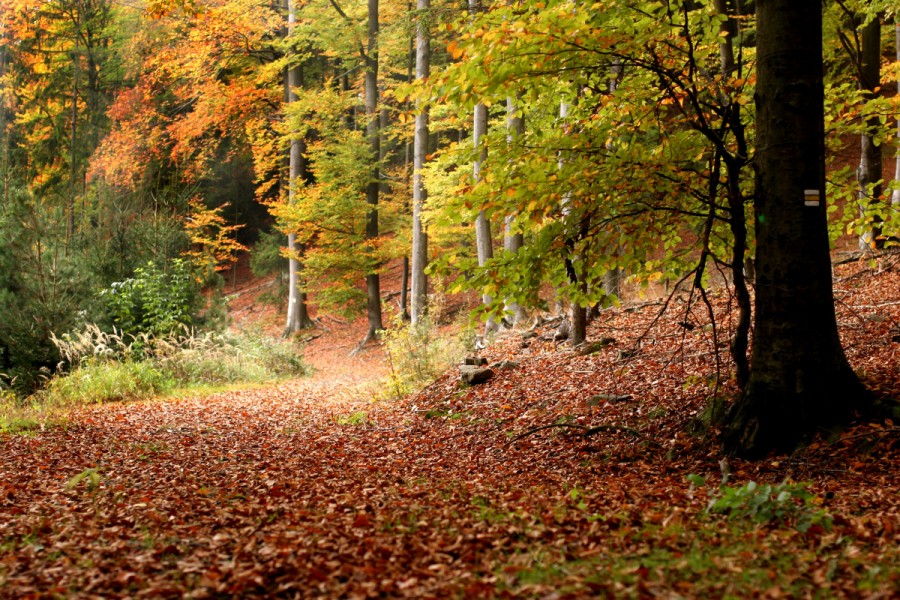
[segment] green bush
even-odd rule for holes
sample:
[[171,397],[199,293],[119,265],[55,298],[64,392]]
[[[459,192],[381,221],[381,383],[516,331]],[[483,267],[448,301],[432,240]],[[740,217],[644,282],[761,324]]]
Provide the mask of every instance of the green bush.
[[115,324],[123,333],[135,336],[142,334],[165,335],[196,325],[199,313],[203,305],[203,297],[192,264],[182,259],[174,259],[165,271],[152,262],[135,270],[134,277],[114,283],[101,293],[111,313]]

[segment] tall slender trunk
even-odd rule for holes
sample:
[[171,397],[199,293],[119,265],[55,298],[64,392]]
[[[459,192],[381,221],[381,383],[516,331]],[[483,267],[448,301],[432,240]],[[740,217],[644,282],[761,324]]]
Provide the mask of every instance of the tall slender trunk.
[[[483,163],[486,157],[483,138],[487,131],[487,108],[484,104],[480,103],[475,106],[473,122],[473,143],[476,150],[480,148],[473,167],[473,174],[475,182],[481,181],[481,172]],[[476,246],[479,266],[483,266],[487,261],[493,257],[493,250],[490,224],[483,210],[479,212],[475,220],[476,240]],[[491,297],[485,294],[482,299],[486,305],[491,303]]]
[[[289,254],[288,261],[288,302],[285,328],[282,335],[289,337],[304,328],[312,326],[312,321],[309,316],[306,300],[306,293],[302,291],[302,264],[299,257],[302,252],[296,241],[296,233],[288,233],[287,246]],[[290,138],[288,178],[288,203],[293,205],[296,195],[296,186],[303,185],[306,174],[305,141],[301,138],[292,134]],[[285,88],[284,92],[285,102],[289,104],[297,101],[296,90],[302,85],[300,68],[296,64],[287,68],[285,72]],[[295,0],[287,0],[288,28],[292,27],[296,21],[296,7]]]
[[[604,291],[606,296],[613,296],[617,299],[621,297],[621,282],[624,275],[623,270],[615,266],[604,273]],[[620,59],[614,59],[609,72],[608,84],[607,85],[609,94],[615,94],[619,84],[619,79],[622,75],[624,68]],[[613,251],[617,257],[621,254],[621,246],[617,243]],[[615,143],[610,140],[609,145],[611,146]]]
[[[752,305],[745,273],[748,234],[745,213],[744,197],[740,185],[741,174],[748,161],[745,128],[741,119],[740,106],[722,95],[723,104],[727,105],[726,120],[735,137],[737,148],[733,155],[722,149],[722,156],[726,170],[726,191],[730,216],[729,222],[733,240],[731,270],[738,310],[738,318],[730,349],[735,365],[736,379],[739,387],[743,389],[749,378],[749,363],[747,353],[752,313]],[[740,25],[728,7],[726,0],[715,0],[715,10],[728,18],[720,26],[719,50],[722,75],[726,78],[739,71],[740,66],[735,62],[733,40]]]
[[[880,201],[882,189],[882,148],[874,141],[874,130],[881,126],[879,118],[876,116],[866,121],[867,130],[860,137],[860,160],[857,171],[859,209],[864,213],[866,208]],[[861,35],[861,45],[859,59],[859,87],[867,101],[876,96],[876,90],[880,84],[881,38],[880,18],[876,17],[863,27]],[[861,250],[884,245],[879,241],[880,235],[877,226],[860,235],[859,244]]]
[[73,68],[72,87],[70,141],[70,173],[69,192],[66,209],[66,237],[67,245],[74,241],[75,225],[75,201],[77,193],[77,176],[78,170],[77,151],[78,95],[79,60],[78,45],[78,35],[75,39],[75,46],[72,52]]
[[[422,170],[425,165],[427,155],[429,138],[429,116],[427,108],[421,107],[415,117],[413,172],[412,256],[411,281],[411,320],[413,324],[418,323],[424,315],[427,307],[427,281],[425,270],[428,258],[427,249],[427,236],[422,219],[422,214],[427,195],[422,176]],[[429,76],[430,66],[430,35],[426,13],[430,8],[430,0],[417,0],[416,48],[416,80],[424,80]]]
[[[569,311],[568,329],[567,333],[569,342],[573,346],[578,346],[586,340],[586,330],[588,318],[588,308],[579,303],[570,300]],[[567,233],[566,245],[570,251],[569,255],[565,258],[565,265],[570,281],[571,286],[582,292],[587,293],[587,283],[583,276],[578,275],[576,265],[581,264],[580,256],[575,252],[576,239],[579,235]],[[562,195],[561,210],[564,216],[568,216],[571,212],[571,190],[566,190]],[[561,125],[565,130],[568,126],[567,121],[569,110],[569,104],[563,101],[560,105],[559,114]],[[565,163],[564,156],[560,154],[558,160],[558,169],[562,170]]]
[[[892,205],[896,206],[900,205],[900,115],[897,118],[897,146],[895,162],[894,188],[892,192]],[[895,50],[897,63],[900,63],[900,15],[895,15],[895,30]],[[898,95],[900,95],[900,79],[898,79]]]
[[[511,146],[525,134],[525,122],[517,108],[517,99],[510,95],[507,99],[507,143]],[[513,227],[515,218],[513,215],[507,215],[504,220],[504,250],[512,254],[517,254],[524,244],[524,237],[522,233],[514,231]],[[508,300],[506,304],[505,311],[513,325],[523,322],[528,318],[525,309],[513,300]]]
[[[473,143],[476,150],[482,149],[477,152],[473,167],[473,177],[476,184],[480,181],[482,165],[486,157],[486,149],[483,145],[482,139],[487,132],[487,106],[480,102],[474,106],[473,117]],[[479,266],[484,266],[493,256],[492,236],[490,222],[482,209],[475,218],[476,245],[477,257]],[[473,18],[480,9],[480,0],[469,0],[469,11]],[[489,317],[485,327],[486,333],[496,330],[496,323]],[[493,298],[487,294],[482,294],[482,302],[486,307],[493,302]]]
[[[368,208],[366,223],[365,237],[368,243],[374,245],[379,236],[379,220],[378,209],[380,185],[380,165],[379,161],[381,140],[380,123],[378,111],[378,65],[379,4],[378,0],[368,0],[368,43],[366,51],[365,92],[365,106],[367,121],[367,136],[373,165],[366,193]],[[380,278],[376,266],[372,265],[373,271],[366,274],[368,331],[365,341],[374,338],[383,328],[380,291]]]

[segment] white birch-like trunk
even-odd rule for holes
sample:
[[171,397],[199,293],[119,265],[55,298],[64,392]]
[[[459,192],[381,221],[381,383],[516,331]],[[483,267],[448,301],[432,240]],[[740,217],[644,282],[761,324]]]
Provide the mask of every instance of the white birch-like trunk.
[[[288,233],[287,248],[289,253],[288,278],[288,299],[286,321],[284,333],[285,337],[291,336],[302,328],[300,316],[301,311],[300,288],[300,265],[296,256],[297,252],[296,234]],[[301,152],[300,141],[292,135],[290,140],[288,180],[288,203],[293,205],[295,198],[295,188],[300,170]],[[289,67],[285,75],[285,101],[289,104],[297,100],[295,90],[300,81],[296,67]],[[296,22],[296,9],[295,0],[287,0],[289,30]]]
[[[525,127],[524,120],[518,113],[516,99],[510,95],[507,99],[507,144],[512,145],[517,138],[524,134]],[[514,215],[506,215],[504,222],[504,250],[514,254],[522,248],[524,240],[522,232],[513,232]],[[514,301],[507,301],[505,309],[513,326],[527,320],[527,314],[523,307]]]
[[[426,160],[429,136],[429,116],[427,108],[422,108],[416,115],[415,120],[413,170],[412,260],[411,271],[411,321],[414,325],[421,320],[425,313],[427,305],[427,279],[425,273],[427,262],[427,235],[422,220],[422,213],[427,194],[422,177],[422,173]],[[430,0],[417,0],[417,9],[420,13],[417,20],[416,33],[416,80],[424,80],[429,76],[430,62],[430,36],[427,19],[423,19],[423,12],[430,8]]]
[[[493,256],[493,249],[490,223],[483,211],[479,211],[475,221],[476,243],[477,256],[479,266],[484,266]],[[476,150],[483,145],[483,138],[487,130],[487,108],[484,104],[480,103],[475,106],[474,112],[473,135],[473,142]],[[481,166],[487,154],[482,147],[474,163],[473,170],[474,179],[476,183],[481,180]],[[497,327],[492,318],[487,320],[486,327],[486,332],[492,331]],[[483,294],[482,299],[484,306],[490,305],[494,299],[488,294]]]

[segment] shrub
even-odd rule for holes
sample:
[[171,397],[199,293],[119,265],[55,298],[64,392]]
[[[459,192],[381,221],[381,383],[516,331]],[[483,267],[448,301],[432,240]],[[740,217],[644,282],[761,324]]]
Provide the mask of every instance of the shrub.
[[441,335],[430,314],[414,325],[396,318],[392,328],[383,332],[382,337],[390,371],[386,382],[389,394],[399,399],[428,385],[461,359],[467,349],[462,336]]
[[307,375],[309,370],[295,346],[287,341],[276,340],[262,335],[243,332],[238,334],[210,332],[203,335],[158,339],[153,343],[153,359],[181,385],[211,384],[245,382],[264,382],[286,377]]
[[112,315],[115,324],[123,333],[135,336],[142,334],[166,335],[196,324],[203,301],[198,282],[191,264],[183,259],[174,259],[167,270],[162,270],[153,262],[135,270],[134,277],[114,283],[101,293]]

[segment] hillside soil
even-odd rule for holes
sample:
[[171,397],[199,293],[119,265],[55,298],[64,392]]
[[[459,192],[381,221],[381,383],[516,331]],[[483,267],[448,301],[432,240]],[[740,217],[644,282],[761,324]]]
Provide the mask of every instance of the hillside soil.
[[[481,386],[462,386],[455,368],[415,396],[387,400],[372,383],[385,374],[382,350],[374,347],[348,358],[365,325],[318,317],[322,328],[310,333],[306,354],[317,369],[313,377],[274,386],[198,397],[92,407],[74,414],[65,426],[0,436],[0,597],[416,597],[632,597],[636,598],[803,597],[890,598],[900,589],[900,426],[888,417],[859,421],[841,434],[825,435],[797,452],[752,463],[722,458],[708,400],[734,394],[726,352],[733,321],[726,289],[711,297],[718,324],[712,328],[706,306],[686,292],[674,295],[661,317],[662,300],[607,309],[590,326],[588,351],[577,352],[553,339],[554,323],[505,334],[478,354],[493,366],[494,376]],[[852,364],[881,398],[900,398],[900,257],[838,267],[835,284],[841,333]]]

